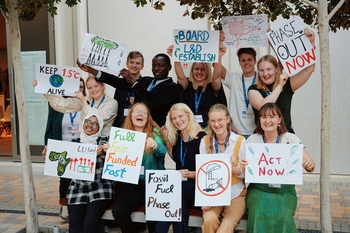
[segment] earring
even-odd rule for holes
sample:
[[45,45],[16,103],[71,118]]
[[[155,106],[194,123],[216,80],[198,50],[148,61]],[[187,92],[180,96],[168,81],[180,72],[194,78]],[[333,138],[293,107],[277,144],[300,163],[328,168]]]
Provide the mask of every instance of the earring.
[[280,127],[280,123],[278,123],[278,127]]

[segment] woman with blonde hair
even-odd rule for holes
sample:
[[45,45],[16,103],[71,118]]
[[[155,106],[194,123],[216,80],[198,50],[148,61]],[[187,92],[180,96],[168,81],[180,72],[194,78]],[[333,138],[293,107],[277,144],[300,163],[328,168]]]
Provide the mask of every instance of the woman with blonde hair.
[[158,222],[156,229],[156,233],[167,233],[171,223],[173,226],[173,233],[188,233],[189,209],[194,206],[195,188],[196,154],[199,154],[199,147],[201,140],[206,134],[202,129],[195,119],[192,111],[186,104],[178,103],[171,107],[167,117],[167,125],[169,125],[169,129],[167,132],[169,140],[172,146],[172,151],[171,156],[176,164],[176,170],[180,171],[183,177],[182,184],[182,205],[181,210],[182,222]]

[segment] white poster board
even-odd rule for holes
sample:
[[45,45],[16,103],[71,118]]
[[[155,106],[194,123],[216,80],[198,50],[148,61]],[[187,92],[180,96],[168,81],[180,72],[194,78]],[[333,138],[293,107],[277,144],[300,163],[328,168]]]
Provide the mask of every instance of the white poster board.
[[47,150],[45,161],[44,175],[67,178],[85,180],[93,181],[94,180],[96,165],[97,145],[86,144],[80,143],[70,142],[48,139]]
[[138,183],[141,167],[146,138],[146,134],[144,133],[115,127],[111,127],[109,142],[110,147],[106,153],[106,157],[104,165],[102,178],[112,180],[119,181],[127,183],[137,184]]
[[196,178],[195,201],[195,206],[226,206],[230,205],[231,197],[231,174],[230,154],[196,154]]
[[209,30],[189,30],[185,29],[181,30],[178,29],[174,29],[173,34],[173,43],[174,47],[172,57],[173,61],[188,62],[197,62],[218,63],[218,57],[219,48],[218,50],[219,42],[219,31]]
[[249,143],[246,147],[246,158],[248,162],[245,171],[245,183],[258,183],[281,184],[292,184],[303,185],[303,169],[302,165],[303,157],[303,144],[291,144]]
[[151,221],[181,222],[181,210],[182,204],[181,200],[182,194],[182,177],[180,171],[170,170],[146,170],[146,206],[145,204],[146,211],[146,220]]
[[231,16],[227,16],[222,18],[222,29],[225,35],[225,39],[224,44],[228,47],[232,48],[255,47],[268,47],[268,40],[266,35],[268,27],[268,18],[266,14],[262,14],[260,15],[251,15]]
[[75,67],[61,66],[52,65],[48,64],[42,64],[36,63],[36,78],[38,83],[35,87],[34,93],[50,94],[62,96],[76,96],[75,92],[79,91],[80,79],[80,69]]
[[90,66],[98,70],[104,71],[114,75],[118,75],[120,70],[124,67],[127,55],[126,52],[127,44],[121,43],[105,38],[95,35],[86,33],[83,41],[81,50],[79,55],[79,59],[80,63],[85,65]]
[[304,26],[300,18],[296,17],[285,22],[284,24],[277,28],[274,28],[270,31],[267,34],[270,43],[283,66],[285,72],[292,76],[296,74],[305,68],[315,63],[316,63],[317,59],[315,49],[311,44],[309,40],[304,33]]

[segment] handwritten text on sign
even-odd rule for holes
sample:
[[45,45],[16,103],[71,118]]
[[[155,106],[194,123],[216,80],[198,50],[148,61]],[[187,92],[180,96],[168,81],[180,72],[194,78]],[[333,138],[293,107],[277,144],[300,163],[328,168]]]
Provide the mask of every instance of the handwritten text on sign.
[[303,69],[315,63],[316,59],[315,48],[313,48],[309,40],[304,33],[303,25],[300,18],[293,18],[278,28],[274,29],[267,33],[268,38],[285,70],[289,75],[294,75]]
[[80,69],[75,67],[70,67],[60,66],[45,64],[40,64],[36,63],[36,78],[38,83],[35,87],[34,93],[50,94],[64,96],[76,96],[75,92],[79,90],[80,76]]
[[87,180],[92,181],[94,180],[96,165],[96,159],[97,145],[93,145],[80,143],[70,142],[49,139],[47,146],[47,152],[45,160],[45,164],[44,175],[69,178],[74,179]]
[[210,206],[225,206],[230,205],[231,197],[231,175],[230,154],[197,154],[196,157],[196,179],[195,202],[195,206],[206,206],[210,202]]
[[146,170],[146,220],[157,221],[177,222],[181,221],[181,195],[182,185],[181,174],[179,171],[171,170]]
[[173,52],[173,56],[174,61],[187,62],[203,62],[214,63],[218,62],[218,55],[219,35],[219,31],[195,30],[182,30],[174,29],[174,41],[173,43],[174,47]]
[[248,165],[245,170],[246,170],[245,182],[250,183],[264,183],[287,184],[302,184],[302,176],[303,172],[302,163],[303,144],[280,144],[248,143],[246,150],[246,157],[248,161]]
[[139,178],[144,149],[146,137],[145,133],[138,132],[115,127],[112,126],[109,139],[110,148],[107,150],[105,163],[104,166],[102,178],[107,179],[129,183],[137,184]]

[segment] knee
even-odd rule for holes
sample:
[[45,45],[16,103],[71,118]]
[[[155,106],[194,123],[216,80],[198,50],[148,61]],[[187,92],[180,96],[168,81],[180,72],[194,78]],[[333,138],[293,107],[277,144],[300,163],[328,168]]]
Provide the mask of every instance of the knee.
[[219,222],[218,216],[214,212],[210,211],[205,211],[203,214],[204,225],[211,225]]

